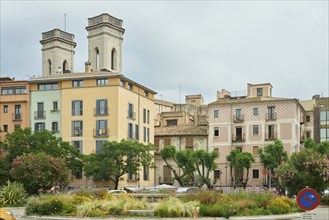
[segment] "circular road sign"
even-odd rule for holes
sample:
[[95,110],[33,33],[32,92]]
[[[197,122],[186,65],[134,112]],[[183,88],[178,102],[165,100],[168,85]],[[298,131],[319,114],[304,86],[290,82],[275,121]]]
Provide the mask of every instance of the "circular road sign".
[[306,211],[312,210],[316,208],[319,205],[320,201],[320,197],[318,193],[314,189],[306,187],[298,192],[297,197],[297,202],[300,208]]

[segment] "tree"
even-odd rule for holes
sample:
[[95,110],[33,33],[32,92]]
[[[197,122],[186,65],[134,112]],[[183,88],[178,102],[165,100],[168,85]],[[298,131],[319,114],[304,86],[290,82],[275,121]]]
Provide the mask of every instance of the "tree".
[[[0,188],[1,186],[1,185],[6,183],[6,181],[10,179],[9,171],[10,167],[10,165],[7,160],[6,160],[0,156]],[[1,151],[0,153],[1,155]]]
[[[218,157],[218,152],[215,151],[211,152],[207,152],[204,150],[190,151],[192,150],[184,150],[176,151],[176,148],[173,146],[166,146],[161,150],[160,154],[162,158],[170,170],[173,172],[175,180],[182,186],[189,186],[197,184],[199,187],[205,184],[210,188],[211,182],[209,176],[210,172],[216,169],[215,159]],[[176,169],[179,168],[180,172]]]
[[327,157],[323,155],[311,148],[304,148],[299,152],[293,154],[286,164],[279,166],[276,170],[282,184],[288,191],[289,196],[295,195],[302,189],[307,186],[312,188],[320,193],[324,191],[329,185],[329,161]]
[[[231,183],[232,183],[234,188],[236,188],[237,181],[236,180],[236,175],[237,171],[236,160],[237,156],[241,151],[239,149],[235,149],[231,151],[229,155],[226,156],[226,159],[228,163],[229,161],[230,169],[231,179]],[[233,173],[233,167],[234,169],[234,176]]]
[[22,183],[28,193],[33,194],[37,193],[39,189],[49,189],[53,186],[57,185],[62,186],[66,186],[68,183],[68,170],[66,166],[65,161],[62,159],[47,155],[44,153],[39,153],[35,154],[30,154],[18,157],[13,160],[12,165],[12,169],[10,170],[10,174],[14,180]]
[[[287,153],[284,149],[283,144],[281,140],[277,140],[273,143],[275,144],[270,144],[266,146],[265,146],[264,150],[260,148],[258,154],[259,152],[260,161],[263,165],[265,169],[269,169],[271,173],[269,174],[271,175],[275,175],[275,169],[284,162],[287,161],[288,157]],[[276,189],[279,190],[280,188],[279,183],[276,179]],[[267,180],[270,182],[271,180],[272,179]]]
[[34,134],[30,128],[20,129],[22,128],[16,128],[15,131],[6,135],[5,145],[8,152],[7,160],[11,163],[16,157],[26,154],[32,153],[36,154],[42,152],[55,157],[64,159],[69,169],[76,173],[81,170],[82,166],[82,162],[81,158],[82,156],[76,148],[72,146],[67,142],[63,141],[62,138],[56,137],[53,132],[46,130],[39,132],[34,132]]
[[153,167],[153,155],[149,152],[154,149],[153,145],[146,145],[136,142],[123,140],[120,142],[105,142],[102,146],[102,151],[99,153],[95,153],[85,156],[84,161],[85,162],[84,169],[85,175],[92,178],[94,180],[102,180],[106,181],[109,180],[114,183],[114,188],[117,189],[119,184],[120,178],[125,174],[131,173],[136,174],[141,166],[146,166]]
[[247,183],[249,179],[249,170],[251,166],[252,163],[256,161],[255,160],[252,154],[248,152],[241,152],[237,154],[236,159],[236,166],[240,169],[246,168],[245,169],[247,170],[245,182],[244,180],[243,183],[244,189],[246,189]]

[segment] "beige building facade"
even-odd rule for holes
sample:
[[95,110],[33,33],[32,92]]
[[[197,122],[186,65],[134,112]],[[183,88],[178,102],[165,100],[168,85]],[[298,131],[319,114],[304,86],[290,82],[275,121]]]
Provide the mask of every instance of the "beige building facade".
[[8,77],[1,77],[0,80],[0,131],[0,140],[4,140],[7,133],[13,132],[15,128],[26,128],[30,126],[29,103],[30,105],[29,98],[29,86],[27,81],[21,80],[15,80]]
[[[209,120],[209,149],[218,151],[220,156],[217,161],[218,167],[222,173],[220,181],[222,186],[231,186],[231,182],[229,165],[226,160],[226,156],[234,149],[238,149],[243,152],[250,152],[255,158],[256,162],[252,164],[249,177],[248,186],[261,185],[266,183],[265,176],[263,173],[264,168],[259,161],[258,150],[272,143],[276,140],[282,140],[285,149],[289,155],[300,150],[304,139],[305,110],[296,99],[278,98],[272,97],[272,85],[268,83],[263,84],[248,84],[247,89],[247,94],[244,96],[232,97],[228,91],[224,90],[218,92],[217,101],[209,104],[208,118]],[[246,179],[246,171],[239,178],[240,183]]]

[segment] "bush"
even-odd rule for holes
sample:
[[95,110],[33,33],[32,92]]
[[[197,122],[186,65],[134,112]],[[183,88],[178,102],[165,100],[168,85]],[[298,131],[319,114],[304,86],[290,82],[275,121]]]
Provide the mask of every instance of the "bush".
[[22,183],[12,182],[8,181],[6,185],[0,188],[0,207],[3,206],[9,206],[13,207],[22,206],[26,203],[27,194]]
[[321,204],[324,205],[329,205],[329,195],[325,195],[321,196]]
[[194,200],[198,201],[202,204],[213,204],[217,203],[221,200],[224,195],[218,192],[214,191],[199,191],[201,192],[193,193],[189,194],[183,197],[182,199],[186,201],[194,201]]
[[272,199],[269,204],[267,208],[272,214],[286,214],[290,212],[291,208],[290,204],[287,201],[284,197],[278,197],[273,199]]
[[108,213],[106,211],[102,210],[101,211],[101,206],[102,202],[98,200],[94,200],[94,201],[85,202],[82,204],[77,206],[77,216],[80,217],[99,217],[104,216]]
[[195,201],[191,201],[184,203],[177,198],[175,197],[170,197],[168,198],[163,200],[155,206],[155,214],[161,217],[197,217],[199,213],[199,202]]

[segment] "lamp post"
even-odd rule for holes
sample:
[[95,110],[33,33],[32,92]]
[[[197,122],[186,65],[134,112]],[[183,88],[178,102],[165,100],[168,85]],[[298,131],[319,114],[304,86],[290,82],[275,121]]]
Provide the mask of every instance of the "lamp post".
[[225,167],[225,176],[226,174],[225,180],[226,192],[227,190],[227,171],[228,165],[226,162]]

